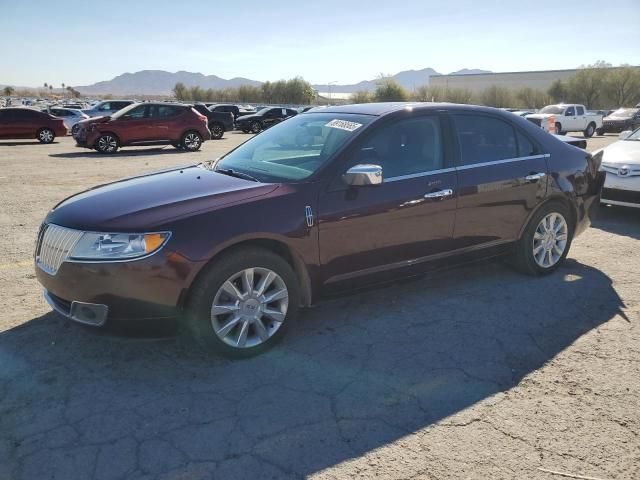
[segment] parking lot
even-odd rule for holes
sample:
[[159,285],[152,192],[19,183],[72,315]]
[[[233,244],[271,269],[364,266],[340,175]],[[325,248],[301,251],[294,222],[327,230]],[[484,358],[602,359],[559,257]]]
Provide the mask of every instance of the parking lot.
[[[106,156],[75,147],[70,137],[49,145],[28,141],[0,141],[0,300],[0,479],[164,479],[409,478],[561,478],[558,473],[603,479],[640,478],[640,221],[640,210],[605,207],[593,227],[574,241],[567,263],[554,275],[538,279],[520,275],[502,262],[486,262],[322,303],[302,314],[299,324],[279,347],[255,359],[232,361],[209,355],[167,329],[97,331],[74,324],[51,312],[33,273],[32,256],[37,228],[49,209],[62,199],[85,188],[142,172],[214,159],[249,137],[233,132],[221,140],[206,142],[200,152],[187,153],[171,148],[123,148],[118,154]],[[615,134],[589,139],[589,151],[616,141]]]

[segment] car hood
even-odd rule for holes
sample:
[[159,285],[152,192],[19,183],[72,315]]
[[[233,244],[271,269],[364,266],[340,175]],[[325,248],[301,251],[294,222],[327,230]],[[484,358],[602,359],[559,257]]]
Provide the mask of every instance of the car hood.
[[525,116],[525,118],[530,119],[528,118],[539,119],[546,119],[551,117],[552,116],[558,117],[560,115],[552,114],[543,114],[538,113],[534,114],[530,114]]
[[603,149],[604,154],[603,161],[608,164],[629,164],[640,165],[640,141],[632,140],[620,140],[608,146]]
[[255,114],[247,114],[249,115],[244,115],[236,119],[236,123],[246,121],[250,121],[256,119],[260,119],[263,117],[262,116]]
[[90,231],[132,232],[153,230],[171,221],[190,216],[196,213],[215,209],[252,198],[264,195],[276,189],[277,185],[260,183],[228,176],[197,166],[191,166],[167,170],[134,177],[96,187],[68,198],[56,206],[47,217],[46,222],[72,228]]
[[92,117],[84,119],[77,123],[87,126],[91,124],[102,123],[108,122],[111,118],[110,116],[101,116],[97,117]]
[[603,121],[625,121],[630,120],[634,117],[631,115],[629,116],[608,116],[603,118]]

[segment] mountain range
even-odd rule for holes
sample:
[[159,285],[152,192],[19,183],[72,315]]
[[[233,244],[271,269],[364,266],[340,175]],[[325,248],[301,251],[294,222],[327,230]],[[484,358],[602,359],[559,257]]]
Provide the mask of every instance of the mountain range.
[[[138,95],[170,95],[175,84],[182,81],[187,87],[197,86],[206,89],[210,88],[217,89],[247,85],[260,86],[262,82],[246,78],[238,77],[226,79],[213,75],[205,75],[199,73],[180,71],[174,73],[161,70],[145,70],[133,73],[125,73],[110,80],[98,82],[92,85],[74,86],[75,89],[86,95],[101,95],[110,94],[119,96]],[[394,79],[406,89],[412,90],[419,86],[428,84],[431,76],[442,75],[430,67],[418,70],[406,70],[393,75]],[[332,84],[330,89],[331,93],[351,93],[361,90],[375,90],[375,79],[373,80],[366,80],[353,84]],[[465,68],[450,74],[466,74],[491,73],[487,70],[471,69]],[[329,85],[317,84],[312,87],[321,92],[329,92]]]

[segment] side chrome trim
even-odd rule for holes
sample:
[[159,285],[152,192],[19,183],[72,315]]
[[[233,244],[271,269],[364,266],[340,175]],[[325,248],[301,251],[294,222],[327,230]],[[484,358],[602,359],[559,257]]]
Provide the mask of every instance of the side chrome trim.
[[551,154],[542,154],[538,155],[525,157],[520,157],[507,159],[492,161],[466,165],[455,167],[459,170],[466,170],[470,169],[483,167],[487,166],[503,164],[529,160],[549,158]]
[[389,178],[385,178],[383,183],[388,183],[403,180],[433,175],[445,173],[453,172],[457,169],[453,168],[448,168],[435,170],[426,172],[421,172],[419,173],[400,176]]
[[511,240],[498,240],[486,243],[435,254],[428,256],[372,267],[352,272],[336,275],[326,280],[324,284],[329,284],[337,282],[388,271],[401,269],[446,258],[476,251],[494,247],[498,247],[515,242],[512,238]]

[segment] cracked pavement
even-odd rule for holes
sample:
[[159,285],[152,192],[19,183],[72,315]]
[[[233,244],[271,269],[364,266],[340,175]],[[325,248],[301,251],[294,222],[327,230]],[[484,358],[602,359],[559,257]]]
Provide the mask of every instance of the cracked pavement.
[[[605,207],[596,225],[575,241],[566,264],[551,277],[533,278],[520,275],[501,262],[485,262],[331,300],[303,312],[296,327],[277,348],[255,359],[232,361],[213,356],[163,327],[99,331],[74,324],[49,311],[43,301],[29,262],[36,228],[49,206],[79,188],[133,172],[211,157],[247,137],[233,134],[224,142],[207,142],[203,154],[145,156],[124,154],[105,159],[91,155],[50,157],[51,149],[67,152],[72,148],[67,138],[52,146],[0,147],[3,212],[0,223],[11,239],[0,246],[4,263],[0,269],[0,480],[43,479],[332,479],[557,478],[537,468],[609,479],[640,478],[640,248],[640,211]],[[29,152],[42,168],[28,175],[15,161],[16,152]]]

